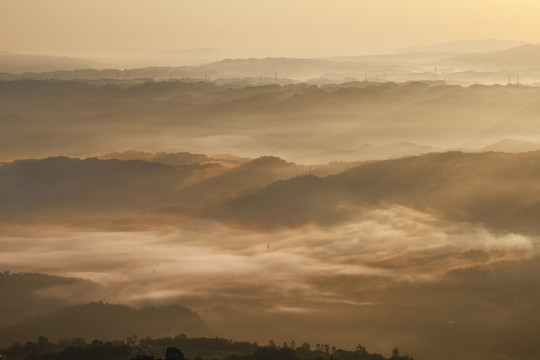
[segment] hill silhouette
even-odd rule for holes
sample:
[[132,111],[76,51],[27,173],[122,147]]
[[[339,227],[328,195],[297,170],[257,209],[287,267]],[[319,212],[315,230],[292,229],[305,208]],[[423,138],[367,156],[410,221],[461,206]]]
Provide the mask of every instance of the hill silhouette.
[[[396,204],[439,215],[450,220],[484,224],[495,229],[510,231],[536,233],[540,228],[532,219],[537,213],[537,205],[540,200],[540,189],[535,180],[540,170],[536,164],[540,159],[540,152],[509,154],[489,152],[476,154],[457,152],[447,152],[364,164],[339,174],[323,178],[304,176],[272,184],[256,194],[233,200],[212,210],[212,216],[240,223],[265,227],[284,226],[297,226],[309,223],[332,224],[350,219],[358,208],[372,208]],[[525,219],[522,214],[529,214]]]
[[201,165],[173,166],[136,160],[127,161],[113,160],[101,160],[90,158],[82,160],[63,157],[57,157],[40,160],[27,160],[13,162],[0,167],[0,181],[3,185],[0,194],[4,200],[0,206],[0,211],[6,218],[18,212],[27,216],[48,219],[61,218],[73,211],[80,213],[101,213],[105,216],[112,213],[123,211],[127,214],[149,208],[174,204],[179,201],[180,193],[177,189],[192,176],[203,177],[221,167],[215,164]]
[[[21,160],[5,164],[0,167],[0,195],[4,200],[0,205],[3,221],[50,223],[82,223],[105,224],[117,221],[123,222],[133,216],[140,216],[140,222],[152,221],[161,216],[166,215],[197,217],[207,208],[223,202],[257,192],[271,183],[309,173],[309,166],[292,163],[276,157],[265,156],[251,160],[224,155],[211,158],[206,156],[186,153],[165,153],[153,154],[141,152],[111,153],[105,157],[143,158],[149,161],[88,158],[84,159],[57,157],[35,160]],[[353,166],[357,163],[330,163],[325,165],[313,166],[313,171],[321,175],[335,174]],[[187,165],[166,165],[165,163],[182,164]],[[223,166],[215,162],[227,164]]]
[[219,164],[224,166],[233,167],[240,165],[248,161],[250,159],[224,154],[220,155],[216,155],[212,157],[202,154],[197,154],[186,152],[178,152],[174,153],[162,152],[155,153],[133,150],[129,150],[121,152],[113,152],[101,155],[98,159],[109,160],[115,159],[118,160],[137,160],[160,163],[162,164],[176,166],[192,165],[208,163],[212,163]]
[[99,302],[92,302],[85,304],[65,307],[45,315],[30,318],[20,323],[0,329],[0,346],[7,346],[16,341],[23,342],[37,338],[44,334],[51,340],[57,340],[77,337],[89,340],[98,339],[120,340],[135,335],[142,337],[147,335],[158,336],[168,336],[181,333],[200,334],[207,330],[206,326],[196,313],[186,307],[175,305],[137,309],[130,308],[124,305],[118,305]]
[[[4,218],[23,222],[42,221],[63,222],[81,216],[92,217],[110,222],[119,217],[138,216],[147,213],[159,217],[165,214],[182,215],[198,218],[210,217],[233,223],[266,227],[279,226],[298,226],[309,223],[330,224],[348,220],[360,209],[399,205],[444,217],[451,221],[480,223],[498,230],[528,233],[540,231],[540,227],[533,220],[538,211],[540,189],[535,181],[538,171],[536,164],[540,159],[540,152],[500,153],[494,152],[466,153],[454,151],[391,160],[362,163],[331,164],[313,167],[312,171],[321,177],[307,175],[310,171],[307,166],[294,164],[276,157],[261,157],[235,167],[228,168],[212,163],[175,166],[137,160],[111,160],[59,158],[18,161],[0,166],[0,193],[5,200],[0,207]],[[154,221],[155,217],[147,217],[147,221]]]
[[60,291],[71,294],[74,301],[77,293],[83,287],[90,292],[96,284],[81,279],[55,276],[36,273],[12,273],[6,271],[0,274],[0,311],[0,323],[3,326],[11,325],[21,321],[25,318],[31,317],[56,310],[64,306],[68,305],[68,301],[62,298],[51,296],[51,291]]
[[201,204],[205,205],[218,203],[227,200],[253,193],[276,181],[288,179],[306,172],[307,170],[306,166],[301,166],[273,156],[265,156],[250,161],[219,175],[201,181],[191,186],[186,194],[186,200],[196,204]]

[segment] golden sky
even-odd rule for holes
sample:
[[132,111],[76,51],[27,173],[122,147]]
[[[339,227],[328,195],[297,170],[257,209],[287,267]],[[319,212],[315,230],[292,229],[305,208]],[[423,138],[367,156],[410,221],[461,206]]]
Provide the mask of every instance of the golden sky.
[[411,45],[470,39],[495,39],[537,42],[540,35],[540,0],[456,0],[450,1],[416,0],[152,0],[0,0],[0,50],[24,53],[33,53],[101,58],[139,57],[156,58],[180,57],[191,58],[254,57],[280,56],[301,57],[345,55],[392,52]]

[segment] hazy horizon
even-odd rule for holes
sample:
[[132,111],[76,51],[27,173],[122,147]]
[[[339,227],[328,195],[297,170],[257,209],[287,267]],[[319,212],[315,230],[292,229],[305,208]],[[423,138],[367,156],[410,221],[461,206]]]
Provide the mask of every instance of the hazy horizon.
[[0,24],[0,38],[1,50],[19,53],[79,57],[131,66],[168,65],[189,65],[229,58],[241,58],[290,57],[303,58],[395,53],[410,46],[474,39],[496,39],[538,43],[539,28],[533,15],[540,10],[540,5],[527,0],[492,3],[488,11],[483,2],[455,1],[442,8],[435,2],[420,0],[397,2],[390,0],[371,2],[346,0],[337,5],[328,1],[297,1],[290,3],[261,0],[247,4],[238,0],[223,2],[208,0],[194,2],[169,0],[151,4],[142,0],[109,2],[99,1],[74,3],[66,0],[55,0],[46,2],[6,0],[2,4],[2,20]]
[[[119,68],[128,68],[161,66],[165,67],[184,66],[195,66],[230,59],[245,59],[252,58],[256,59],[273,58],[306,58],[323,59],[340,57],[347,58],[368,56],[391,55],[410,52],[422,51],[422,49],[452,47],[448,45],[471,42],[491,41],[496,42],[506,43],[510,45],[483,49],[479,48],[468,50],[445,50],[450,53],[477,52],[509,48],[514,43],[516,47],[522,44],[538,44],[540,41],[528,42],[517,39],[499,39],[487,38],[481,39],[465,38],[463,39],[452,39],[448,41],[437,41],[422,43],[412,42],[396,48],[390,48],[385,51],[372,51],[360,49],[353,52],[347,52],[316,54],[312,56],[306,56],[293,53],[262,53],[240,55],[236,52],[215,48],[182,48],[166,51],[129,51],[125,53],[108,53],[97,56],[92,52],[71,52],[67,50],[44,50],[38,51],[25,49],[21,50],[0,49],[0,51],[21,55],[65,57],[77,58],[83,60],[89,60],[101,63],[105,66],[111,66]],[[427,50],[431,53],[435,50]]]

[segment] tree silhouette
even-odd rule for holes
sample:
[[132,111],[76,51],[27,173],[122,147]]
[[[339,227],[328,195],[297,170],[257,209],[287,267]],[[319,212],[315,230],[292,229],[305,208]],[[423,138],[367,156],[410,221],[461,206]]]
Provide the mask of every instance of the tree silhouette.
[[185,360],[184,354],[183,354],[181,350],[175,347],[168,347],[166,350],[165,359],[168,360]]

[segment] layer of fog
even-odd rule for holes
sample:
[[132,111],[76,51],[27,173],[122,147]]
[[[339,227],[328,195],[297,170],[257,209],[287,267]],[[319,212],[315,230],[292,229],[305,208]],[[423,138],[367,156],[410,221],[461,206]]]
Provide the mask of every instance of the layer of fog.
[[[312,164],[332,160],[357,160],[417,154],[435,149],[480,148],[506,138],[537,142],[538,88],[518,86],[480,86],[465,88],[437,83],[433,84],[411,83],[406,84],[357,82],[338,85],[311,86],[307,84],[251,86],[245,83],[231,84],[171,82],[147,83],[99,83],[14,81],[0,83],[0,121],[2,125],[0,136],[0,161],[60,155],[86,157],[126,149],[175,152],[184,151],[208,154],[227,153],[250,157],[272,154],[293,161]],[[343,152],[360,149],[367,144],[379,146],[404,142],[417,143],[404,147],[375,149],[369,156],[361,153],[343,156]]]
[[[522,309],[516,315],[514,302],[535,304],[534,286],[537,280],[529,271],[538,268],[538,239],[514,234],[495,235],[481,227],[449,222],[403,207],[391,207],[358,213],[354,221],[331,228],[307,226],[298,229],[261,232],[233,229],[220,224],[200,221],[178,228],[158,227],[151,231],[126,232],[84,231],[71,228],[3,225],[0,238],[0,268],[13,271],[36,272],[87,279],[94,283],[86,291],[79,286],[58,286],[40,291],[40,296],[65,298],[70,303],[98,300],[135,305],[181,303],[197,311],[213,330],[213,334],[266,342],[271,338],[277,341],[329,342],[348,347],[361,343],[373,350],[386,352],[396,344],[421,359],[439,347],[455,347],[457,351],[468,349],[470,354],[480,351],[494,351],[490,336],[499,331],[506,332],[494,315],[504,311],[511,329],[525,321]],[[475,333],[475,344],[459,343],[448,335],[462,337]],[[479,335],[480,325],[492,328]]]

